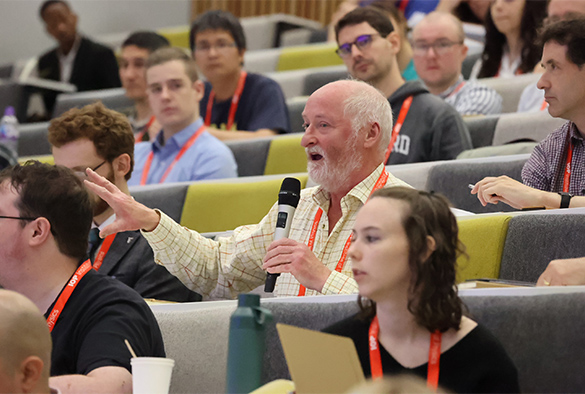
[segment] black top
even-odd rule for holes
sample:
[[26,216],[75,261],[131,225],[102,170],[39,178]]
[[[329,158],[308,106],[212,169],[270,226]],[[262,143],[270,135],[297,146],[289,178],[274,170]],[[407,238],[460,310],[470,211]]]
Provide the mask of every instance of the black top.
[[[280,133],[290,133],[290,126],[288,110],[283,93],[279,85],[274,80],[258,74],[248,73],[235,115],[233,129],[247,131],[255,131],[259,129],[270,129]],[[225,130],[232,102],[231,98],[222,102],[215,102],[212,108],[211,125],[219,129]],[[203,98],[200,102],[200,113],[204,120],[207,112],[207,105],[212,87],[209,82],[205,82],[205,93]]]
[[[516,393],[520,391],[519,387],[517,369],[497,339],[485,328],[480,324],[451,348],[441,354],[439,378],[439,386],[458,393]],[[352,338],[356,347],[363,370],[366,377],[371,377],[371,371],[369,358],[368,335],[370,320],[362,320],[355,315],[323,329],[324,332]],[[406,368],[400,364],[380,345],[381,358],[384,374],[412,373],[426,380],[428,367],[428,362],[416,368]]]
[[[52,332],[53,349],[51,360],[51,376],[70,374],[87,374],[98,367],[111,366],[123,367],[131,372],[130,360],[131,356],[123,341],[127,338],[138,356],[165,357],[164,346],[161,333],[153,313],[138,293],[116,280],[90,269],[79,282],[57,321]],[[52,310],[56,299],[45,314],[45,318]]]

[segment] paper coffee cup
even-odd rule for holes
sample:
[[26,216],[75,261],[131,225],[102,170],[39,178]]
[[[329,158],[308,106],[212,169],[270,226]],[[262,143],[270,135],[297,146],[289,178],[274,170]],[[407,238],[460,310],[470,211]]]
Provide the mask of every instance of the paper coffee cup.
[[133,383],[133,394],[168,394],[170,386],[172,372],[175,362],[173,359],[158,357],[139,357],[131,359]]

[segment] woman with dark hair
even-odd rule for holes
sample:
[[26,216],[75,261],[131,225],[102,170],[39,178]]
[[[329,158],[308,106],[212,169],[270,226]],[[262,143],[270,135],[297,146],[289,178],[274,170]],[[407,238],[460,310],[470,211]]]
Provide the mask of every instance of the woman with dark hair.
[[474,66],[470,78],[503,77],[510,77],[515,75],[533,72],[541,57],[542,48],[536,44],[537,31],[547,14],[547,0],[495,0],[492,4],[485,20],[486,33],[484,50],[482,56]]
[[457,223],[445,197],[402,187],[393,187],[376,191],[357,215],[349,255],[351,259],[354,276],[359,286],[361,313],[326,328],[325,332],[352,338],[356,346],[364,374],[375,379],[385,374],[411,373],[426,379],[430,388],[440,387],[460,393],[490,392],[495,393],[519,393],[517,370],[498,340],[480,325],[463,315],[463,306],[456,289],[456,259],[462,248],[458,240]]

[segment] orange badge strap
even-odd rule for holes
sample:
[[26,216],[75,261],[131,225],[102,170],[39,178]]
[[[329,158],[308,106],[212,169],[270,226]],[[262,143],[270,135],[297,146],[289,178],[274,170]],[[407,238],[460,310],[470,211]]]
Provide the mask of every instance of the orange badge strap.
[[547,109],[548,105],[549,104],[545,101],[547,100],[543,100],[540,110],[541,111],[543,111]]
[[55,304],[47,319],[47,324],[51,333],[61,313],[73,292],[78,284],[88,271],[89,272],[92,268],[90,260],[86,260],[76,271],[66,286],[62,291]]
[[[241,94],[244,88],[247,75],[246,71],[242,71],[240,76],[236,90],[232,98],[226,128],[228,131],[232,128],[234,121],[236,112],[238,107]],[[205,126],[210,126],[211,122],[212,110],[213,105],[215,96],[215,92],[211,90],[207,105],[205,121]]]
[[[195,142],[200,135],[206,130],[204,124],[193,134],[181,149],[176,156],[163,175],[159,183],[163,183],[164,182],[175,165],[181,158],[185,153]],[[154,155],[154,151],[151,151],[148,156],[144,167],[141,179],[140,185],[146,185],[150,169]]]
[[569,142],[569,149],[568,149],[563,180],[563,192],[568,193],[569,191],[570,183],[571,169],[571,165],[574,147],[572,143],[573,142]]
[[[323,210],[319,208],[315,216],[309,237],[309,240],[307,245],[312,252],[314,244],[319,223],[323,214]],[[340,259],[336,266],[335,271],[341,272],[347,258],[348,250],[351,244],[352,235],[350,235],[344,246]],[[385,185],[387,181],[389,176],[388,172],[384,169],[380,175],[370,194],[379,189]],[[306,288],[302,285],[300,285],[298,296],[304,296],[306,293]]]
[[93,264],[93,268],[97,271],[99,270],[115,238],[116,234],[111,234],[105,238],[100,247],[96,256],[95,260]]
[[[441,343],[442,335],[438,330],[431,334],[429,350],[429,356],[427,376],[427,386],[431,389],[437,391],[440,367]],[[369,351],[371,372],[371,376],[373,380],[379,379],[383,377],[383,369],[381,359],[380,347],[378,339],[379,331],[379,324],[377,316],[375,316],[370,325],[369,332]]]
[[401,130],[401,128],[408,113],[410,107],[413,100],[413,96],[409,96],[403,103],[397,120],[392,131],[392,135],[385,158],[384,163],[386,164],[390,155],[394,145]]

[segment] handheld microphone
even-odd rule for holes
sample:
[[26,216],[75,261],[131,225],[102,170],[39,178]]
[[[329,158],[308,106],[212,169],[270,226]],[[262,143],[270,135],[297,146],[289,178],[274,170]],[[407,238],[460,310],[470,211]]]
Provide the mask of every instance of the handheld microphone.
[[[278,213],[276,226],[273,240],[275,241],[289,236],[290,229],[293,217],[300,198],[301,182],[295,178],[284,178],[279,194],[278,204]],[[273,292],[277,277],[281,275],[277,273],[275,274],[267,273],[264,291],[267,292]]]

